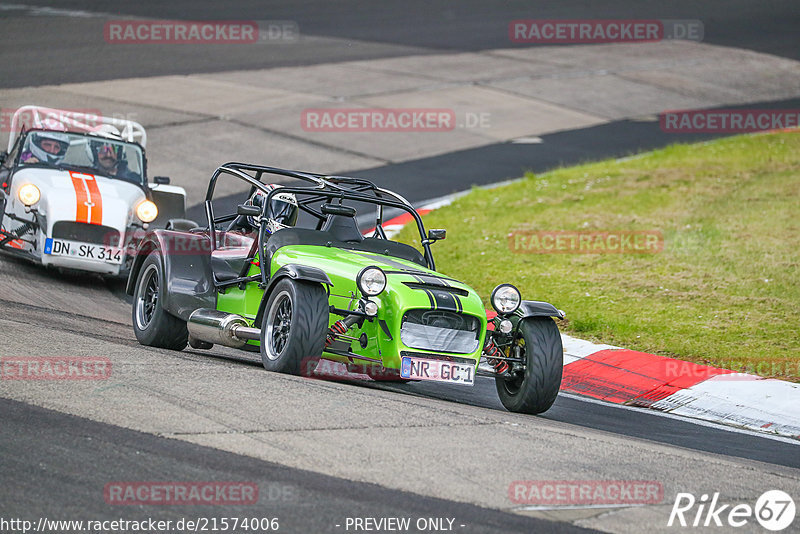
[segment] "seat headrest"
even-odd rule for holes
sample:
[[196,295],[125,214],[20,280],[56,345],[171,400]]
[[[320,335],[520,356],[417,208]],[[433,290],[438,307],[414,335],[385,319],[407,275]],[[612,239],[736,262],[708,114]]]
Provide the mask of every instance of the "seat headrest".
[[330,233],[334,239],[344,242],[359,242],[363,240],[363,236],[359,230],[355,218],[341,215],[330,214],[326,220],[321,230]]

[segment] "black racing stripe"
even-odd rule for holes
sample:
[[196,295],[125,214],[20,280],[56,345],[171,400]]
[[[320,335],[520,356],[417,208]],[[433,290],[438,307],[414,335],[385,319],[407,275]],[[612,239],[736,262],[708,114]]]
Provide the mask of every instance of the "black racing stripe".
[[463,306],[459,297],[459,296],[453,293],[452,295],[454,299],[457,308],[457,312],[462,314],[463,310]]
[[440,277],[424,274],[418,276],[418,277],[422,283],[426,283],[434,285],[441,285],[446,287],[450,287],[446,280]]
[[436,302],[436,309],[441,309],[454,312],[458,311],[457,305],[455,304],[455,300],[456,296],[448,292],[432,289],[426,291],[432,294]]
[[[413,276],[425,275],[427,274],[418,271],[410,270],[383,270],[387,274],[397,274]],[[438,279],[444,281],[462,283],[457,280],[452,278],[440,276]],[[441,285],[440,283],[436,285]]]
[[430,305],[432,309],[436,309],[436,301],[431,291],[426,289],[424,290],[428,297],[430,301]]

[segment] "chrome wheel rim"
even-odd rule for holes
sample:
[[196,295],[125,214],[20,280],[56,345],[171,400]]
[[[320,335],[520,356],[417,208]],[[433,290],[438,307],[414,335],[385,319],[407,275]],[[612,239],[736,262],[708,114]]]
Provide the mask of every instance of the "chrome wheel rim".
[[137,327],[141,330],[146,329],[152,321],[156,311],[159,297],[159,279],[157,265],[149,265],[140,277],[137,291],[136,314]]
[[288,344],[291,328],[292,314],[293,310],[291,297],[287,291],[283,291],[277,295],[270,308],[265,335],[266,353],[267,357],[271,360],[277,360]]

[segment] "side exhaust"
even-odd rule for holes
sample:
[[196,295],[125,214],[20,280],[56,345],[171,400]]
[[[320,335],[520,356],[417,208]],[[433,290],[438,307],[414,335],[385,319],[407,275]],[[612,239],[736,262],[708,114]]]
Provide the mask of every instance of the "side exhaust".
[[260,329],[249,327],[246,320],[241,316],[206,308],[196,309],[190,316],[187,325],[187,327],[191,338],[208,343],[237,348],[244,346],[248,340],[260,340]]

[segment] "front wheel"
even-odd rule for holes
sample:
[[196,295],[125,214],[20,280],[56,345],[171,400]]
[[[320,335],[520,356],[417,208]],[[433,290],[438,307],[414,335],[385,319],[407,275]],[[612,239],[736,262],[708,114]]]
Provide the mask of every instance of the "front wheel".
[[160,254],[156,251],[150,253],[143,263],[136,283],[133,297],[132,318],[133,327],[137,340],[143,345],[177,350],[181,350],[187,345],[188,333],[186,322],[168,313],[162,306],[162,296],[165,292],[166,282],[164,278]]
[[524,371],[496,377],[496,388],[500,399],[505,408],[512,412],[534,414],[542,413],[548,410],[554,402],[560,388],[563,368],[563,349],[558,327],[550,317],[532,317],[524,319],[520,322],[511,352],[512,357],[522,357],[526,363]]
[[276,284],[268,299],[262,321],[260,343],[262,362],[266,370],[298,375],[311,364],[319,360],[323,351],[328,328],[329,312],[327,294],[322,285],[284,278]]

